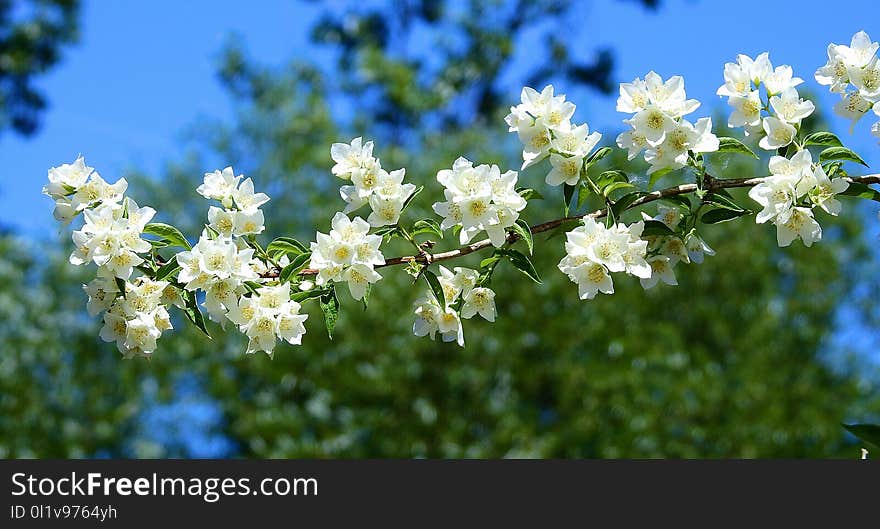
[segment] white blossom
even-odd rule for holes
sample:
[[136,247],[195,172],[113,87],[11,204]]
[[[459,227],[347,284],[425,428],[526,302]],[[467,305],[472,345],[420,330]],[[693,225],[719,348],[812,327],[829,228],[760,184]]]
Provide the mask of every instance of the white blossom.
[[[734,109],[728,119],[728,126],[733,127],[744,127],[747,136],[756,135],[760,137],[759,146],[764,149],[774,150],[789,144],[794,140],[802,120],[813,113],[815,107],[813,103],[800,97],[795,87],[803,83],[802,79],[794,76],[792,68],[786,64],[774,68],[769,58],[769,54],[765,52],[753,60],[745,55],[738,55],[736,63],[726,63],[724,69],[725,83],[717,90],[717,94],[728,97],[728,104]],[[762,90],[767,98],[766,104],[762,99]]]
[[792,125],[776,117],[771,116],[763,118],[762,124],[765,135],[759,142],[759,146],[766,150],[774,150],[788,145],[794,140],[798,130]]
[[859,31],[852,37],[850,46],[838,46],[844,58],[847,67],[861,67],[867,65],[876,55],[880,44],[872,41],[867,33],[863,31]]
[[754,78],[751,66],[753,63],[752,59],[744,55],[739,55],[737,59],[737,63],[726,63],[724,66],[724,84],[716,90],[718,96],[733,97],[745,97],[754,91],[751,88]]
[[756,216],[756,223],[773,222],[777,228],[777,241],[780,246],[789,246],[794,239],[801,238],[807,247],[821,239],[822,233],[821,227],[814,217],[811,207],[819,207],[831,215],[838,215],[842,206],[835,197],[846,190],[849,185],[847,180],[839,177],[830,179],[820,164],[813,164],[809,151],[803,149],[788,159],[781,156],[772,156],[769,165],[771,175],[749,190],[749,196],[764,208]]
[[788,123],[799,124],[805,118],[812,114],[815,108],[813,102],[802,99],[795,88],[789,88],[776,95],[769,98],[770,105],[778,118]]
[[793,76],[793,70],[791,66],[787,65],[782,65],[777,67],[771,72],[766,73],[761,80],[769,96],[773,96],[782,93],[803,83],[803,79]]
[[728,102],[734,109],[728,120],[728,125],[733,128],[742,127],[755,127],[760,125],[761,121],[761,113],[763,105],[760,99],[760,91],[753,90],[744,95],[731,95]]
[[329,234],[317,233],[315,242],[311,243],[311,258],[310,267],[318,271],[315,282],[318,286],[334,282],[347,282],[351,294],[354,299],[362,299],[368,285],[377,282],[382,276],[375,271],[373,266],[385,264],[384,257],[379,249],[383,237],[373,234],[369,234],[370,224],[358,216],[351,220],[343,212],[337,212],[332,220],[332,228]]
[[674,263],[671,262],[669,257],[665,255],[655,255],[647,258],[651,271],[650,277],[640,279],[640,283],[643,288],[648,289],[652,288],[661,281],[666,284],[674,286],[678,284],[675,275],[673,267]]
[[575,110],[575,105],[567,101],[564,95],[554,96],[554,86],[548,85],[540,93],[529,87],[523,88],[521,95],[521,104],[511,107],[510,113],[505,119],[509,127],[509,131],[517,133],[523,146],[523,170],[547,157],[553,147],[553,142],[559,135],[577,128],[570,122]]
[[694,124],[682,117],[697,109],[701,105],[698,101],[686,98],[683,78],[675,75],[665,82],[654,72],[650,72],[644,81],[637,79],[632,83],[625,83],[621,85],[617,108],[621,111],[634,111],[635,115],[623,121],[632,128],[620,134],[616,140],[618,146],[628,150],[628,158],[632,159],[644,149],[644,159],[651,165],[648,174],[665,169],[680,169],[689,163],[689,153],[713,152],[719,148],[719,140],[711,131],[711,118],[701,118]]
[[694,263],[701,264],[704,260],[704,255],[714,256],[715,252],[695,231],[691,231],[685,239],[684,243],[687,250],[689,259]]
[[[851,121],[850,133],[864,114],[880,103],[880,60],[876,54],[880,44],[873,42],[863,30],[854,35],[849,46],[838,44],[828,44],[828,63],[816,71],[815,78],[820,84],[828,85],[831,91],[840,94],[842,98],[833,108],[834,112]],[[871,133],[875,133],[877,126],[873,126]],[[875,112],[879,112],[875,107]]]
[[413,326],[413,333],[419,337],[429,336],[434,340],[436,332],[440,329],[438,323],[440,318],[441,308],[439,304],[434,297],[430,295],[426,295],[415,302],[414,307],[414,313],[416,316]]
[[354,175],[359,174],[366,168],[371,168],[375,165],[375,161],[372,155],[373,147],[373,141],[363,142],[361,136],[352,140],[350,144],[338,143],[331,144],[331,157],[336,163],[331,170],[333,174],[345,180],[351,180]]
[[817,70],[815,74],[816,81],[821,85],[825,85],[830,86],[830,91],[834,93],[845,93],[849,80],[847,54],[844,49],[846,46],[837,45],[832,43],[827,46],[828,63]]
[[442,170],[437,173],[437,180],[445,187],[444,195],[447,200],[433,204],[434,212],[444,218],[440,227],[445,230],[457,225],[461,225],[460,238],[461,244],[468,244],[477,233],[485,231],[494,246],[501,247],[506,241],[506,230],[515,223],[526,202],[516,191],[517,173],[511,170],[502,174],[498,166],[480,165],[475,167],[473,163],[464,158],[458,158],[450,170]]
[[416,185],[402,182],[406,172],[403,168],[395,171],[388,172],[382,171],[382,175],[368,199],[369,204],[372,211],[367,220],[371,226],[376,227],[396,224],[399,220],[402,209],[407,200],[412,196],[416,189]]
[[233,204],[233,194],[242,178],[242,175],[235,176],[232,167],[227,167],[222,170],[217,170],[211,173],[205,173],[203,183],[198,186],[196,190],[199,194],[208,199],[212,199],[220,201],[225,208],[231,208]]
[[852,133],[857,122],[873,107],[873,103],[865,98],[858,92],[849,92],[833,107],[834,112],[840,116],[850,120],[851,121],[850,132]]
[[124,357],[129,358],[136,356],[149,356],[156,349],[157,341],[163,332],[172,328],[170,317],[165,306],[162,302],[163,294],[170,284],[165,281],[154,281],[144,277],[140,277],[131,282],[125,282],[126,293],[113,298],[111,305],[104,314],[104,324],[100,332],[102,340],[115,343]]
[[491,289],[482,287],[472,289],[465,294],[463,300],[464,301],[461,311],[461,317],[468,319],[478,314],[489,322],[494,322],[496,316],[495,293]]
[[264,193],[254,193],[254,185],[251,178],[246,178],[238,187],[233,189],[231,193],[234,202],[238,209],[247,212],[252,212],[270,200],[269,196]]
[[252,209],[243,211],[239,210],[228,210],[210,206],[208,214],[209,226],[222,235],[226,237],[239,236],[251,234],[258,234],[265,230],[265,222],[263,210],[257,209]]
[[118,292],[118,287],[114,277],[99,276],[87,284],[82,285],[84,290],[88,296],[87,311],[90,316],[95,316],[109,309],[113,303]]
[[801,238],[805,246],[809,247],[815,242],[820,241],[822,234],[822,229],[818,222],[814,219],[812,209],[801,207],[793,207],[781,213],[776,222],[778,246],[783,247],[789,246],[794,239]]
[[839,178],[829,179],[821,165],[817,165],[813,173],[814,188],[810,191],[810,198],[813,203],[822,208],[825,212],[835,216],[839,214],[841,210],[841,203],[834,197],[843,192],[849,187],[849,182],[843,178]]
[[341,186],[339,192],[346,205],[342,213],[350,213],[368,204],[372,210],[366,221],[373,227],[393,225],[397,224],[403,207],[416,190],[416,186],[410,183],[404,184],[405,168],[389,172],[383,169],[379,160],[372,156],[373,142],[362,143],[361,138],[355,138],[350,145],[337,143],[331,149],[331,155],[337,164],[333,169],[334,173],[343,178],[351,180],[352,184]]
[[204,290],[206,294],[204,305],[211,319],[220,322],[224,321],[225,314],[237,300],[239,295],[245,291],[244,281],[254,281],[259,277],[251,263],[254,261],[254,250],[250,248],[240,249],[231,238],[223,236],[212,237],[209,232],[204,231],[199,240],[191,250],[178,253],[176,259],[181,268],[178,274],[178,281],[184,284],[184,288],[189,291]]
[[756,223],[762,223],[774,220],[792,207],[797,197],[796,188],[799,179],[791,175],[780,174],[766,178],[759,184],[749,190],[748,196],[764,208],[756,216]]
[[550,155],[550,163],[553,168],[545,180],[547,184],[557,186],[563,183],[570,185],[576,185],[580,176],[580,171],[586,158],[599,142],[601,138],[601,134],[597,132],[590,134],[588,125],[583,124],[578,126],[574,126],[569,130],[559,131],[552,140],[552,148],[556,151]]
[[415,321],[413,325],[413,333],[418,337],[429,336],[433,340],[439,332],[442,342],[456,342],[460,346],[464,347],[464,337],[462,324],[458,312],[450,306],[442,307],[432,295],[426,295],[415,302],[414,307]]
[[49,169],[48,174],[49,184],[43,187],[42,192],[56,200],[61,199],[75,192],[86,183],[89,177],[93,172],[94,168],[86,166],[83,156],[79,156],[72,164],[65,164]]
[[300,345],[305,331],[304,322],[308,318],[308,314],[300,314],[301,305],[290,299],[290,283],[286,282],[276,286],[263,286],[254,293],[242,296],[235,303],[231,305],[226,317],[238,326],[241,331],[249,338],[246,354],[263,351],[271,356],[279,338],[291,344]]
[[[144,262],[143,258],[138,255],[148,252],[151,248],[150,243],[140,237],[144,228],[156,211],[148,207],[141,208],[131,199],[127,197],[125,206],[112,202],[104,203],[93,209],[85,209],[84,214],[85,221],[83,227],[72,234],[76,248],[69,258],[70,264],[81,265],[92,262],[105,269],[108,274],[124,279],[129,279],[134,267]],[[122,216],[127,210],[128,216]]]
[[623,223],[607,228],[588,215],[583,220],[582,225],[566,233],[566,256],[559,262],[558,267],[573,282],[578,283],[580,299],[591,299],[599,292],[609,294],[613,293],[613,285],[609,272],[623,272],[640,277],[650,277],[651,271],[645,259],[648,242],[640,238],[645,223],[638,222],[628,226]]

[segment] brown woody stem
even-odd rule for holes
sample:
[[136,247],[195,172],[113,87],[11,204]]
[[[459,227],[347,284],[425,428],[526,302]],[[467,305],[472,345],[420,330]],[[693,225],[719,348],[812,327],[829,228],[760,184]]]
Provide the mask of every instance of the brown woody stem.
[[[490,239],[484,239],[477,242],[466,245],[453,250],[433,254],[423,250],[417,254],[390,258],[382,265],[377,265],[376,268],[401,265],[414,262],[424,265],[456,258],[488,248],[492,246]],[[696,192],[699,187],[695,184],[684,184],[661,190],[650,192],[635,200],[623,210],[626,210],[668,197]],[[703,187],[708,191],[717,189],[751,187],[759,184],[764,181],[765,177],[734,179],[718,179],[707,175]],[[606,217],[608,208],[603,208],[584,215],[565,217],[538,224],[531,227],[531,233],[539,233],[549,231],[571,221],[578,221],[589,215],[596,219]],[[857,177],[848,177],[848,181],[866,184],[880,184],[880,174]],[[299,271],[299,275],[316,275],[318,270],[309,268]],[[278,277],[279,270],[273,270],[262,276],[267,278]],[[516,233],[511,232],[508,236],[508,242],[514,242],[520,238]]]

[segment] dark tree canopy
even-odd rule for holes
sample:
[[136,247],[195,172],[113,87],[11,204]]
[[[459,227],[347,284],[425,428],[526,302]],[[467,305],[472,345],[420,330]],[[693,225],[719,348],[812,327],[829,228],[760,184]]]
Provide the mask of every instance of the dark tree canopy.
[[47,107],[47,100],[34,85],[34,80],[57,64],[61,58],[62,47],[77,40],[78,33],[79,0],[0,0],[0,134],[8,129],[24,135],[30,135],[38,130],[41,112]]

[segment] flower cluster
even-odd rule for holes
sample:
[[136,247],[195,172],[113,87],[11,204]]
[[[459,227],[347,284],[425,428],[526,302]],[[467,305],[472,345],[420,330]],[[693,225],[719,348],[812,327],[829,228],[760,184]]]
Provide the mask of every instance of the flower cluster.
[[254,193],[254,182],[249,178],[242,181],[243,175],[236,176],[231,166],[224,169],[205,174],[203,184],[198,186],[197,192],[206,198],[218,200],[223,205],[222,209],[215,206],[210,206],[208,214],[209,226],[222,236],[228,237],[260,234],[264,229],[264,213],[258,208],[270,200],[266,193]]
[[89,313],[94,315],[105,309],[100,336],[105,342],[115,342],[119,350],[126,359],[138,356],[148,357],[157,348],[157,341],[165,330],[173,329],[166,306],[172,304],[182,307],[183,301],[176,290],[166,281],[154,281],[142,276],[131,282],[125,282],[125,294],[120,296],[114,281],[99,277],[84,287],[89,295]]
[[263,351],[271,356],[278,338],[286,341],[291,344],[300,345],[302,338],[306,331],[303,324],[308,317],[308,314],[300,314],[300,304],[291,300],[290,282],[274,286],[265,286],[258,289],[252,295],[240,297],[237,305],[231,306],[227,316],[249,339],[246,354]]
[[[520,217],[529,197],[541,197],[534,189],[517,190],[518,173],[487,164],[477,165],[462,157],[435,176],[444,189],[444,200],[431,206],[442,222],[427,218],[404,224],[400,215],[420,189],[404,180],[406,170],[384,171],[371,143],[360,138],[331,145],[332,174],[348,182],[338,190],[347,207],[333,216],[329,233],[318,232],[310,245],[282,236],[263,247],[256,237],[265,231],[264,205],[270,197],[255,191],[253,181],[227,168],[205,174],[196,192],[220,204],[209,206],[207,223],[194,247],[176,227],[151,221],[156,212],[125,196],[126,180],[108,184],[82,159],[50,169],[43,192],[55,201],[54,217],[67,224],[82,212],[82,226],[72,232],[75,249],[69,259],[73,265],[97,264],[96,278],[84,286],[89,315],[102,315],[101,339],[114,343],[126,358],[151,356],[163,331],[173,328],[168,310],[175,305],[197,327],[208,334],[202,308],[223,327],[230,322],[248,338],[246,353],[265,352],[271,356],[279,340],[301,345],[308,317],[300,303],[317,300],[331,336],[341,308],[337,295],[344,282],[352,297],[367,306],[371,287],[382,278],[376,268],[403,264],[413,277],[425,279],[430,289],[414,303],[413,334],[464,345],[463,320],[478,316],[493,323],[497,314],[491,279],[498,264],[510,265],[538,283],[541,276],[531,260],[536,234],[559,228],[569,221],[573,202],[580,209],[592,193],[604,203],[602,209],[579,215],[582,224],[566,233],[565,255],[556,266],[577,286],[581,300],[614,293],[614,272],[638,277],[643,288],[677,284],[677,264],[699,263],[716,252],[697,234],[698,227],[750,215],[725,188],[750,187],[749,196],[761,206],[756,223],[774,223],[780,247],[800,238],[806,247],[821,239],[822,229],[814,214],[816,208],[838,216],[840,193],[873,200],[876,175],[848,176],[842,164],[863,161],[831,132],[820,131],[798,138],[803,120],[815,112],[814,104],[801,98],[796,89],[802,82],[787,65],[773,67],[766,52],[753,59],[743,54],[724,66],[724,85],[716,91],[734,108],[728,125],[743,128],[766,150],[780,150],[770,160],[768,178],[731,179],[707,172],[702,153],[720,151],[755,154],[735,139],[714,136],[711,119],[686,120],[701,104],[687,97],[682,77],[664,79],[654,72],[620,85],[617,110],[628,114],[628,129],[615,140],[631,160],[642,153],[655,177],[688,166],[696,183],[647,193],[619,169],[603,171],[595,180],[587,174],[612,148],[595,149],[602,135],[571,121],[576,106],[547,86],[540,92],[526,87],[506,118],[509,131],[516,132],[523,145],[523,169],[547,159],[550,167],[545,179],[548,186],[564,185],[565,217],[529,227]],[[872,110],[880,116],[880,46],[860,31],[849,45],[829,45],[828,63],[816,72],[816,80],[843,96],[836,110],[854,121]],[[491,248],[493,253],[477,269],[440,267],[435,275],[434,263]],[[434,253],[434,241],[415,238],[435,233],[441,240],[448,229],[457,234],[462,248]],[[418,252],[386,260],[380,245],[399,236]],[[654,216],[642,210],[639,222],[621,223],[622,216],[662,199]],[[366,219],[347,215],[368,204],[372,211]],[[823,147],[817,161],[807,148]],[[489,240],[471,242],[484,231]],[[871,130],[880,138],[880,121]],[[694,192],[699,206],[685,195]]]
[[[878,60],[877,51],[880,46],[877,42],[872,42],[867,33],[860,31],[852,37],[850,46],[839,44],[829,44],[827,49],[828,63],[816,71],[815,78],[819,84],[829,86],[831,91],[840,94],[842,99],[834,108],[836,113],[851,120],[853,128],[857,121],[871,109],[880,117],[880,64]],[[872,133],[880,139],[880,120],[872,126]]]
[[354,299],[359,300],[363,298],[369,285],[378,281],[382,276],[374,270],[375,265],[385,265],[385,259],[379,248],[382,242],[382,236],[368,233],[370,229],[370,224],[359,217],[350,220],[343,212],[338,212],[332,219],[330,234],[317,232],[316,241],[311,243],[311,260],[310,267],[317,270],[316,284],[323,285],[333,282],[347,282],[350,293]]
[[125,178],[108,185],[92,167],[87,167],[81,155],[73,163],[51,168],[48,174],[49,183],[42,191],[55,201],[54,218],[69,224],[78,214],[83,213],[83,226],[71,234],[75,247],[69,258],[70,264],[83,265],[93,262],[97,267],[96,278],[82,287],[88,296],[87,311],[92,317],[103,313],[104,324],[99,335],[105,341],[114,342],[125,357],[148,356],[156,349],[156,342],[164,330],[172,328],[166,306],[173,304],[182,306],[183,302],[176,290],[165,281],[154,281],[146,277],[132,278],[135,268],[145,264],[144,256],[152,249],[152,244],[141,236],[156,212],[152,207],[140,207],[132,198],[124,196],[127,186]]
[[[745,127],[746,134],[760,136],[759,147],[768,150],[774,150],[788,145],[794,141],[802,120],[812,114],[814,110],[813,103],[800,97],[795,87],[803,83],[802,79],[793,76],[792,68],[786,64],[774,68],[769,59],[769,54],[765,52],[753,59],[744,54],[738,55],[736,63],[726,63],[724,67],[724,84],[716,90],[718,95],[728,97],[728,104],[734,108],[728,122],[729,127]],[[761,86],[765,93],[762,100]]]
[[697,233],[693,228],[688,231],[682,229],[682,222],[684,218],[680,208],[660,205],[657,214],[653,217],[642,211],[642,216],[645,221],[653,221],[661,223],[673,233],[667,234],[644,236],[647,243],[647,255],[646,259],[652,270],[651,276],[640,280],[642,287],[646,289],[654,288],[660,281],[669,285],[678,285],[674,270],[675,266],[680,263],[702,263],[705,255],[715,255],[714,251]]
[[485,231],[494,247],[500,247],[506,242],[506,229],[514,225],[521,211],[526,207],[526,200],[516,191],[517,175],[516,171],[508,171],[502,174],[498,166],[482,164],[475,167],[471,162],[461,156],[455,161],[451,170],[442,170],[438,172],[436,178],[444,187],[445,202],[433,203],[433,211],[443,218],[440,228],[444,230],[461,225],[459,236],[461,244],[468,244],[480,231]]
[[586,159],[601,139],[601,134],[597,132],[590,133],[587,124],[576,125],[570,121],[576,107],[573,103],[565,101],[565,95],[554,96],[554,86],[548,85],[539,93],[534,89],[527,87],[522,90],[520,104],[512,107],[506,119],[510,132],[516,132],[524,147],[522,154],[524,162],[521,169],[529,167],[549,156],[552,169],[546,176],[545,180],[548,185],[558,186],[564,183],[568,185],[577,185]]
[[559,269],[578,285],[580,299],[593,299],[599,291],[611,295],[614,291],[610,272],[623,272],[645,279],[652,277],[652,269],[646,260],[647,241],[641,239],[644,222],[638,222],[628,226],[622,223],[609,227],[595,221],[593,217],[585,216],[582,225],[566,233],[565,255],[558,265]]
[[373,141],[365,142],[359,137],[352,140],[350,144],[334,143],[331,147],[331,157],[336,163],[330,171],[344,180],[349,180],[354,184],[340,187],[340,195],[347,204],[344,213],[350,213],[369,203],[372,212],[366,220],[371,226],[378,227],[397,224],[404,205],[417,189],[412,183],[404,184],[405,168],[389,172],[383,169],[378,158],[373,157]]
[[152,247],[149,242],[141,238],[142,231],[155,214],[155,209],[148,207],[140,207],[131,199],[125,196],[123,203],[111,202],[100,202],[95,208],[88,208],[83,211],[85,221],[82,228],[73,232],[73,240],[76,247],[69,259],[71,264],[81,265],[93,262],[105,271],[109,275],[123,279],[129,279],[135,267],[145,261],[138,255],[149,251]]
[[441,276],[437,277],[443,291],[445,307],[442,307],[436,297],[429,292],[415,302],[414,307],[415,321],[413,325],[413,333],[417,336],[429,336],[434,340],[438,332],[444,342],[456,341],[459,346],[464,346],[464,337],[461,318],[469,319],[478,314],[489,322],[494,322],[496,316],[495,291],[483,286],[478,286],[479,276],[477,271],[467,268],[456,267],[453,272],[440,265]]
[[769,163],[771,175],[749,190],[749,196],[764,208],[756,216],[756,223],[773,222],[777,228],[777,240],[780,247],[789,246],[795,239],[800,238],[807,247],[820,240],[822,235],[821,227],[814,217],[812,209],[818,206],[827,213],[835,216],[840,212],[841,204],[834,196],[848,189],[848,181],[840,177],[830,179],[821,165],[813,164],[810,152],[806,150],[801,150],[789,159],[781,156],[773,156]]
[[177,278],[187,291],[203,290],[206,294],[204,306],[212,320],[222,323],[228,311],[238,303],[239,296],[246,291],[245,282],[255,280],[259,277],[253,266],[254,252],[252,248],[240,248],[238,243],[231,237],[216,234],[204,229],[198,242],[191,250],[178,253],[176,259],[181,268]]
[[712,132],[711,118],[700,118],[693,124],[682,117],[695,111],[700,105],[699,101],[687,98],[682,76],[674,76],[665,81],[652,70],[643,79],[637,78],[632,83],[622,83],[616,109],[620,112],[634,115],[629,119],[623,121],[632,128],[617,136],[617,146],[627,150],[630,161],[645,149],[644,159],[650,164],[648,175],[663,169],[676,169],[687,166],[690,153],[714,152],[719,148],[719,140]]
[[89,208],[93,208],[100,204],[118,204],[122,199],[127,187],[127,182],[123,177],[113,184],[109,184],[91,167],[86,166],[83,156],[79,156],[73,163],[51,168],[48,173],[49,184],[43,187],[42,192],[54,200],[56,204],[52,215],[58,220],[68,224],[78,214]]

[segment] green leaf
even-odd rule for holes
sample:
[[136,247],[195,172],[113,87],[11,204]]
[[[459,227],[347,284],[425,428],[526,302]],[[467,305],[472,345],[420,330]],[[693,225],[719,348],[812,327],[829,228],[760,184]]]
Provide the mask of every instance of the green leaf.
[[715,152],[729,152],[743,154],[753,157],[757,159],[760,158],[751,149],[736,138],[728,137],[719,137],[719,149]]
[[413,200],[424,188],[424,186],[418,186],[414,191],[405,201],[401,208],[401,213],[411,204]]
[[384,235],[388,233],[397,231],[398,227],[395,225],[387,225],[377,228],[374,232],[374,234],[379,235]]
[[823,162],[833,160],[838,160],[851,161],[868,167],[868,165],[861,157],[851,150],[843,147],[830,147],[820,152],[820,162]]
[[527,201],[532,200],[537,200],[544,199],[543,195],[539,192],[534,189],[530,188],[521,188],[516,191]]
[[328,337],[332,340],[332,334],[338,319],[338,315],[340,306],[334,287],[320,297],[320,306],[324,316],[325,325],[328,333]]
[[567,184],[564,184],[564,215],[568,216],[570,212],[570,205],[576,189],[576,186],[571,186]]
[[671,172],[672,172],[672,168],[667,167],[654,172],[650,175],[648,188],[651,188],[663,177]]
[[372,284],[368,283],[365,290],[364,294],[361,300],[365,312],[367,310],[370,296],[372,287]]
[[272,241],[268,246],[266,252],[274,258],[280,257],[282,255],[286,254],[294,257],[310,251],[303,243],[302,243],[293,238],[285,237],[279,237]]
[[279,274],[279,281],[282,283],[289,281],[290,277],[295,275],[304,268],[305,268],[311,258],[311,253],[309,252],[298,255],[294,258],[291,261],[288,265],[283,268]]
[[816,145],[817,146],[825,146],[842,147],[842,143],[837,136],[827,131],[815,132],[805,137],[804,142],[804,146]]
[[415,222],[413,226],[412,236],[423,234],[436,234],[438,237],[443,238],[443,233],[439,223],[432,219],[423,219]]
[[163,280],[167,278],[181,268],[175,257],[171,259],[171,260],[163,265],[157,269],[155,276],[155,280]]
[[302,302],[309,299],[321,297],[329,292],[329,290],[323,288],[319,288],[306,291],[299,291],[291,293],[290,299],[297,302]]
[[176,246],[181,247],[187,250],[191,250],[191,246],[181,232],[176,227],[162,223],[150,223],[145,226],[144,233],[157,236],[167,242],[169,246]]
[[832,179],[838,175],[838,172],[845,176],[845,173],[841,171],[842,166],[844,162],[842,161],[834,161],[830,162],[826,162],[821,165],[825,171],[827,176]]
[[115,281],[119,294],[123,297],[123,300],[126,296],[126,282],[125,280],[118,277],[114,277]]
[[714,193],[704,197],[703,202],[709,204],[726,209],[737,211],[744,211],[744,209],[729,198],[723,195]]
[[577,188],[578,193],[577,191],[576,209],[580,209],[590,195],[592,191],[585,181],[582,182],[580,182]]
[[628,182],[615,182],[605,186],[602,190],[603,194],[607,197],[614,191],[621,189],[635,188],[635,186]]
[[521,240],[525,241],[530,255],[533,254],[533,237],[528,223],[522,219],[518,219],[515,224],[511,228],[518,235]]
[[517,250],[509,249],[499,250],[499,253],[506,256],[513,266],[537,283],[541,283],[540,276],[529,258]]
[[644,228],[642,232],[642,236],[665,236],[674,235],[674,231],[662,222],[655,220],[644,220]]
[[642,196],[642,192],[633,192],[624,195],[617,199],[611,209],[614,216],[617,218],[636,200]]
[[878,448],[880,448],[880,425],[868,424],[841,424],[845,429],[863,441],[872,444]]
[[182,309],[187,318],[207,336],[211,337],[206,327],[205,321],[197,301],[194,291],[184,291],[185,307]]
[[597,162],[612,152],[612,149],[609,147],[602,147],[588,157],[587,161],[587,165],[593,164],[593,163]]
[[432,292],[441,307],[446,307],[446,303],[444,291],[436,275],[432,271],[425,269],[422,273]]
[[480,263],[480,268],[483,269],[490,267],[502,259],[498,255],[494,255],[484,259]]
[[687,211],[691,211],[692,207],[692,203],[688,197],[683,195],[673,195],[660,199],[663,201],[685,209]]
[[600,174],[596,181],[597,184],[600,188],[604,186],[613,182],[628,182],[629,178],[627,174],[623,171],[619,170],[608,170],[610,171],[605,171]]
[[714,224],[728,221],[751,214],[753,212],[746,210],[735,210],[723,208],[714,209],[707,212],[702,215],[701,220],[704,224]]
[[844,192],[840,193],[842,195],[851,196],[880,202],[880,192],[872,188],[865,184],[858,182],[850,182],[848,187]]

